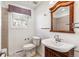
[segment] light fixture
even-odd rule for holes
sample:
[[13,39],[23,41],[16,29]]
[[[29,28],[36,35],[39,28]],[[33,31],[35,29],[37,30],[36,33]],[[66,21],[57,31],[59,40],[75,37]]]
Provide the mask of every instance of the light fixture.
[[50,1],[49,4],[50,5],[54,2],[52,1]]
[[49,2],[49,6],[53,5],[51,6],[55,5],[54,4],[58,2],[59,1],[53,1],[53,0]]

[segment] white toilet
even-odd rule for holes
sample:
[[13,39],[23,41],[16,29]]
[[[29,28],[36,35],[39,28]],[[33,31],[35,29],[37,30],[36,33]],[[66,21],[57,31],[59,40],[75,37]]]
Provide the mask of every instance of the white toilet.
[[24,48],[25,52],[27,57],[30,57],[36,55],[36,49],[40,44],[40,40],[41,42],[40,37],[33,36],[35,37],[31,38],[33,39],[32,43],[25,44],[23,48]]

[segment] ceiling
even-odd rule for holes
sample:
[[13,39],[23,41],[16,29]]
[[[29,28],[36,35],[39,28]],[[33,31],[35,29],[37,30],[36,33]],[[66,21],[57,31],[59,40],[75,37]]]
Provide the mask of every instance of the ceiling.
[[41,2],[39,1],[20,1],[16,2],[16,3],[26,7],[27,6],[31,8],[35,8],[41,4]]
[[20,5],[20,6],[32,8],[36,8],[40,5],[44,3],[45,3],[49,4],[47,5],[50,6],[50,7],[54,5],[57,1],[2,1],[2,6],[7,7],[8,7],[8,4],[16,5]]
[[7,6],[9,4],[16,4],[26,7],[35,8],[44,2],[45,1],[2,1],[2,4],[3,6]]

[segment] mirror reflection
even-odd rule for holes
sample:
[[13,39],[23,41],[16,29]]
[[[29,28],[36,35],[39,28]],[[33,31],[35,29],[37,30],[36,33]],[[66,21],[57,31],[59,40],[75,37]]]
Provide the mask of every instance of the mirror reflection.
[[58,31],[69,31],[69,26],[66,24],[69,24],[69,6],[65,7],[61,7],[56,10],[53,14],[53,30]]

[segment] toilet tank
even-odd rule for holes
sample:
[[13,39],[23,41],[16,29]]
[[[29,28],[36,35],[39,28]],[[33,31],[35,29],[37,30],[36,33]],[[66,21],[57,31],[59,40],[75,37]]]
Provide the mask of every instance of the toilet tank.
[[41,43],[41,38],[36,36],[34,36],[33,39],[33,44],[37,46],[39,46]]

